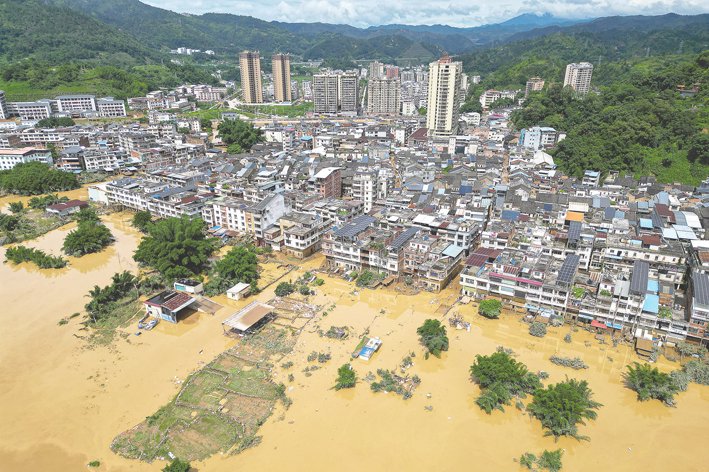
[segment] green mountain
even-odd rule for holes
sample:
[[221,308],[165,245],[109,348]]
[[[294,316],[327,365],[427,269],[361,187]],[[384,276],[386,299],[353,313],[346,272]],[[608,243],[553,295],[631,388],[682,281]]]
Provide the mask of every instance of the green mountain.
[[611,83],[637,60],[681,53],[698,53],[709,48],[709,15],[688,16],[665,15],[660,17],[631,17],[626,29],[621,17],[602,18],[586,24],[571,26],[542,36],[526,38],[495,47],[479,49],[457,57],[464,62],[464,69],[469,73],[483,76],[484,85],[490,87],[522,87],[529,77],[539,76],[548,81],[562,81],[566,63],[588,61],[594,64],[594,84],[598,85]]
[[68,8],[44,4],[36,0],[4,0],[0,5],[0,61],[4,60],[8,62],[26,59],[43,60],[58,64],[70,60],[79,60],[100,58],[118,63],[157,59],[157,55],[134,37],[104,23],[80,14]]

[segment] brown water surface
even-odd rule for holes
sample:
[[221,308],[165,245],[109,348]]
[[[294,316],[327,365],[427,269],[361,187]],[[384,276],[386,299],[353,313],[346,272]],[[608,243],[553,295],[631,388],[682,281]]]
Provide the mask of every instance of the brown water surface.
[[[440,294],[399,295],[393,290],[360,290],[342,280],[328,277],[313,301],[327,308],[336,303],[336,309],[309,322],[289,358],[296,365],[286,371],[277,365],[275,376],[287,384],[292,406],[273,415],[259,431],[263,443],[236,456],[216,456],[195,466],[201,471],[270,470],[318,471],[323,470],[521,470],[513,460],[525,451],[538,453],[545,449],[564,448],[564,471],[706,470],[709,454],[703,445],[709,429],[709,388],[693,385],[678,396],[678,408],[666,408],[658,402],[637,403],[634,393],[621,386],[623,366],[636,359],[630,348],[599,345],[587,332],[574,333],[571,345],[561,341],[570,328],[553,328],[545,339],[532,338],[514,315],[492,321],[479,318],[472,306],[453,307],[472,323],[471,332],[450,330],[450,350],[439,359],[424,360],[415,331],[425,318],[436,317],[439,305],[457,298],[457,285]],[[40,271],[28,265],[0,265],[0,298],[5,303],[0,314],[0,471],[84,471],[88,461],[101,460],[101,471],[157,471],[164,463],[147,464],[124,459],[110,452],[109,444],[117,434],[133,426],[171,399],[179,389],[179,381],[236,342],[222,335],[220,321],[253,299],[234,302],[220,296],[214,299],[225,307],[214,316],[197,312],[178,324],[160,323],[155,330],[135,337],[135,323],[110,347],[90,347],[76,336],[86,336],[76,318],[63,327],[57,321],[83,308],[86,293],[94,284],[105,285],[116,271],[137,269],[131,257],[138,243],[138,234],[126,223],[130,214],[115,214],[105,220],[118,241],[103,253],[70,260],[70,267],[57,271]],[[511,406],[487,416],[474,404],[479,389],[469,381],[468,370],[476,354],[491,354],[499,344],[513,349],[532,371],[549,371],[549,383],[571,377],[586,379],[601,404],[597,420],[579,428],[591,441],[545,438],[539,424]],[[395,368],[409,351],[417,353],[411,371],[423,379],[412,399],[405,401],[393,394],[373,393],[363,381],[354,390],[332,391],[337,367],[348,361],[360,335],[367,330],[385,343],[369,362],[351,361],[360,378],[379,368]],[[565,356],[580,356],[591,368],[578,372],[551,364],[547,357],[557,352]],[[57,254],[69,226],[28,243]],[[330,352],[333,358],[308,378],[301,372],[311,351]],[[333,325],[349,325],[354,333],[347,341],[333,341],[316,333]],[[282,271],[270,262],[263,277],[271,281]],[[318,257],[285,279],[321,265]],[[257,297],[264,302],[273,296],[273,285]],[[669,370],[677,366],[661,361],[660,368]],[[294,383],[287,382],[288,373],[294,373]]]

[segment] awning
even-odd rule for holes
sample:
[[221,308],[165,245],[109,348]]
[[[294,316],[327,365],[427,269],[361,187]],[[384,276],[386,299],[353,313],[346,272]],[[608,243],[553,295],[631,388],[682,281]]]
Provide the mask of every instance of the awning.
[[583,314],[579,313],[578,316],[580,318],[587,320],[594,320],[593,316]]
[[608,326],[605,326],[607,325],[596,320],[592,320],[591,325],[592,327],[604,329],[608,329]]
[[616,329],[619,330],[623,328],[623,325],[618,323],[606,322],[605,324],[610,328]]

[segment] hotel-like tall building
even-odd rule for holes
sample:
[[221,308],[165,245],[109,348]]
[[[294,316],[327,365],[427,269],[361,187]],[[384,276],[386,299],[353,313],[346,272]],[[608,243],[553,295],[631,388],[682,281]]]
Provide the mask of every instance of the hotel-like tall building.
[[356,74],[348,73],[341,73],[337,74],[329,73],[313,75],[313,90],[314,112],[325,114],[344,114],[353,116],[357,114],[358,106],[358,78]]
[[263,96],[261,76],[261,72],[260,55],[258,51],[245,51],[240,54],[240,64],[241,80],[243,99],[244,103],[263,103]]
[[290,60],[290,56],[287,54],[274,54],[272,57],[272,69],[274,88],[274,100],[277,102],[292,102]]
[[584,95],[590,91],[590,87],[593,70],[593,64],[586,62],[579,63],[567,64],[564,81],[564,86],[570,86],[578,93]]
[[458,131],[459,111],[462,97],[461,80],[462,62],[453,62],[448,55],[444,55],[440,60],[429,64],[427,112],[426,125],[430,136],[440,137],[455,135]]

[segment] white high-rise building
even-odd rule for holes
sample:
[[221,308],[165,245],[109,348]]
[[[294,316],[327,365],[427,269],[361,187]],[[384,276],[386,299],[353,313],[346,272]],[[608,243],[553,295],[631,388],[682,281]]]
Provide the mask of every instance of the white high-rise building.
[[590,87],[593,69],[593,64],[586,62],[567,64],[564,81],[564,86],[571,86],[577,93],[586,95],[590,91]]
[[399,79],[370,79],[368,84],[367,109],[367,114],[384,115],[395,115],[399,114],[400,108],[401,83]]
[[7,109],[7,105],[4,91],[0,90],[0,120],[4,120],[9,118],[9,114]]
[[450,136],[455,134],[458,129],[459,110],[462,97],[461,80],[462,62],[452,62],[449,56],[445,55],[440,59],[429,65],[428,84],[427,117],[426,123],[430,136]]

